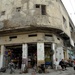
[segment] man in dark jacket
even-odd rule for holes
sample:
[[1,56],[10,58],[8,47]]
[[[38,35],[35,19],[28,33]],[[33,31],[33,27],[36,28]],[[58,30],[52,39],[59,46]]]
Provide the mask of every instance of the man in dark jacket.
[[62,70],[66,70],[66,64],[64,60],[62,59],[59,63],[60,67],[61,65]]

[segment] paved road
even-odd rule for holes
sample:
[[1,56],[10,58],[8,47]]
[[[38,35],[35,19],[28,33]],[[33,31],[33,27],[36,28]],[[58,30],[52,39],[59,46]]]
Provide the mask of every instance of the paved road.
[[[34,75],[75,75],[75,72],[71,66],[69,69],[68,67],[66,71],[60,71],[50,70],[50,73],[45,73],[47,74],[41,73],[43,74],[38,74],[38,73]],[[33,75],[31,73],[23,74],[19,74],[19,72],[11,74],[8,73],[10,72],[6,73],[0,73],[0,75]]]

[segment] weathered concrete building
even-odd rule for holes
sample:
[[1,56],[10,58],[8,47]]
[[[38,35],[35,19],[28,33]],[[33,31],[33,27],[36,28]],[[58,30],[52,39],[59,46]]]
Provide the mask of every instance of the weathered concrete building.
[[[70,41],[71,36],[70,29],[69,21],[69,17],[61,1],[59,0],[15,0],[0,0],[0,48],[1,52],[0,57],[0,67],[7,65],[10,61],[10,59],[12,59],[14,60],[18,58],[20,66],[20,68],[22,64],[30,65],[31,63],[27,62],[30,61],[27,59],[32,58],[34,57],[35,54],[35,61],[37,65],[48,63],[55,61],[56,58],[58,58],[59,62],[63,57],[64,59],[64,46],[65,48],[64,42]],[[15,56],[12,55],[14,54]]]
[[67,58],[75,59],[75,27],[71,19],[70,19],[69,23],[70,27],[71,37],[70,42],[71,40],[71,45],[69,49],[68,47],[68,52],[67,53],[68,57]]

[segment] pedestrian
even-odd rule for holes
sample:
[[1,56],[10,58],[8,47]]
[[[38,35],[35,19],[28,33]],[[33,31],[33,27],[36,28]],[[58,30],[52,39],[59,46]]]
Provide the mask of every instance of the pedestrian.
[[15,68],[14,70],[15,66],[15,63],[14,65],[13,60],[11,60],[11,61],[8,65],[10,69],[10,74],[15,73]]
[[57,70],[59,66],[59,63],[57,58],[56,57],[55,64],[55,70]]
[[75,58],[73,62],[73,67],[75,71]]
[[66,71],[67,69],[66,70],[67,65],[67,61],[65,60],[64,60],[64,67]]
[[59,63],[59,64],[64,72],[65,69],[66,71],[66,64],[63,58]]

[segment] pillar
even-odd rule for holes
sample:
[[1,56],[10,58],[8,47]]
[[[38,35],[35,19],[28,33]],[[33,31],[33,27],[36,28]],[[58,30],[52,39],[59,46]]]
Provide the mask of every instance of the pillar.
[[22,71],[24,71],[24,70],[28,64],[28,45],[27,44],[23,44],[22,47]]
[[56,55],[58,59],[58,61],[61,61],[61,59],[64,59],[63,48],[62,46],[57,46],[56,51],[57,51],[57,55]]
[[53,56],[53,60],[54,62],[56,58],[55,53],[55,43],[52,43],[52,49],[54,53]]
[[4,45],[1,45],[1,50],[0,61],[0,68],[3,67],[4,67],[4,53],[5,49]]
[[37,66],[42,65],[40,64],[45,64],[45,58],[44,47],[44,43],[37,43]]
[[56,59],[55,52],[55,43],[52,43],[52,48],[53,52],[52,59],[52,68],[54,68],[54,64]]

